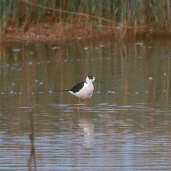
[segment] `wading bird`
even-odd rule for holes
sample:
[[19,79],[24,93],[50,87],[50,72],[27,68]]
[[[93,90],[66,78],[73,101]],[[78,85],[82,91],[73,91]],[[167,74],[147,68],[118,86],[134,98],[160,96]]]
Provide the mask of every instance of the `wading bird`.
[[80,99],[81,99],[85,100],[86,103],[86,100],[86,99],[91,98],[94,90],[94,87],[93,82],[95,81],[95,77],[93,76],[87,76],[85,81],[79,83],[74,86],[70,89],[66,89],[63,91],[66,91],[75,96],[79,98],[78,104],[80,104]]

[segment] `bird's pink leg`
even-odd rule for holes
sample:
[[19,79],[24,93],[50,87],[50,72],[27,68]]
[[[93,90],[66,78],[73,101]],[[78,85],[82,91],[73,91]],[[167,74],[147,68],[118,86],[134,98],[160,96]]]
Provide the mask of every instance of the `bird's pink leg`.
[[80,120],[80,106],[78,104],[77,108],[78,114],[78,120]]

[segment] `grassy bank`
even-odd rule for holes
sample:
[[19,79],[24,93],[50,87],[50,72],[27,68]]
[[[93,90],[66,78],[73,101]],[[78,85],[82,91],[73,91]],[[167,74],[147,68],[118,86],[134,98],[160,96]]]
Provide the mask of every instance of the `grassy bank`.
[[[113,31],[114,32],[119,31],[122,35],[132,28],[133,31],[144,32],[148,31],[161,32],[171,32],[171,4],[170,0],[106,0],[49,0],[0,0],[0,33],[8,33],[12,34],[22,32],[23,35],[31,30],[37,30],[33,32],[41,32],[42,25],[47,31],[52,25],[52,23],[58,26],[56,29],[59,29],[59,24],[63,31],[59,31],[62,37],[64,33],[70,30],[75,33],[83,31],[88,33]],[[35,29],[35,25],[39,27],[38,29]],[[47,33],[49,34],[54,30],[51,30]]]

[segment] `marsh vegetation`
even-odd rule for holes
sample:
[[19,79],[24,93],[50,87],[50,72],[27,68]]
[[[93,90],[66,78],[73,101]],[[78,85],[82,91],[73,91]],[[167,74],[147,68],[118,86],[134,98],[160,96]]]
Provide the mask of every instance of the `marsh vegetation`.
[[[123,36],[129,31],[131,30],[135,33],[153,32],[164,33],[170,33],[171,27],[171,5],[170,0],[130,0],[132,1],[124,0],[74,0],[31,0],[33,1],[25,0],[2,0],[0,3],[0,33],[12,33],[17,35],[18,31],[23,34],[19,36],[25,35],[25,39],[30,36],[33,37],[42,38],[40,32],[47,37],[51,39],[50,34],[54,33],[60,38],[64,36],[66,32],[71,31],[70,37],[78,36],[82,35],[87,36],[97,33],[111,32],[118,33]],[[25,34],[30,31],[33,34]]]

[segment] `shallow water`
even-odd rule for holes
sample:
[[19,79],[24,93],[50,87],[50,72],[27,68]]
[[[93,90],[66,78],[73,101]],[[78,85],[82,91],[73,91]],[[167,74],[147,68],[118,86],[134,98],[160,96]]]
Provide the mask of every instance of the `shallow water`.
[[[0,161],[0,170],[60,170],[88,171],[121,170],[171,170],[171,57],[171,40],[139,40],[128,42],[119,42],[115,40],[107,39],[100,41],[91,41],[84,42],[79,40],[62,45],[53,43],[49,44],[25,44],[17,42],[5,43],[0,49]],[[96,76],[95,89],[93,97],[88,101],[86,106],[82,100],[80,107],[77,104],[78,100],[73,96],[61,90],[71,87],[77,82],[85,79],[86,75],[91,73]]]

